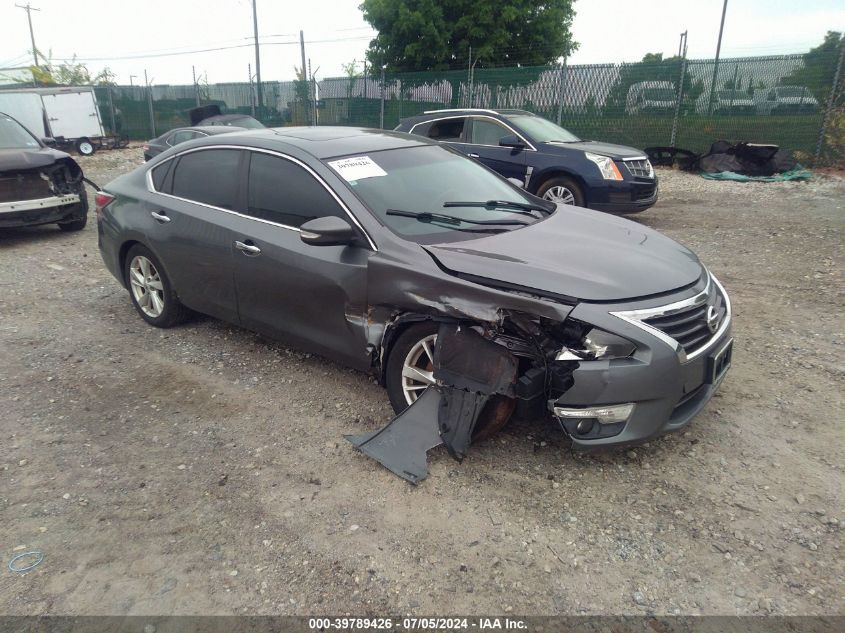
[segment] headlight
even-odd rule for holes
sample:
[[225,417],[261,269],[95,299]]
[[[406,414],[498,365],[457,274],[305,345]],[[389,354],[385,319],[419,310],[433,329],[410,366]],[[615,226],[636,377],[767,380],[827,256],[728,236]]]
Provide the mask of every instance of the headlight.
[[597,328],[592,328],[587,330],[578,343],[565,347],[557,354],[555,359],[559,361],[573,360],[577,361],[586,360],[604,360],[625,358],[633,354],[636,349],[635,344],[624,338]]
[[597,165],[604,179],[609,180],[624,180],[618,168],[612,158],[606,156],[585,152],[585,157]]

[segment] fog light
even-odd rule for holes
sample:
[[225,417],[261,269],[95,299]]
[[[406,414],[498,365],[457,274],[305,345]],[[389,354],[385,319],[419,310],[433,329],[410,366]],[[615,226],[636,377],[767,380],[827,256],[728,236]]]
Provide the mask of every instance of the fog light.
[[554,407],[554,413],[557,417],[567,419],[595,419],[601,424],[612,424],[622,422],[626,422],[632,414],[635,404],[633,403],[610,405],[598,407],[580,408]]

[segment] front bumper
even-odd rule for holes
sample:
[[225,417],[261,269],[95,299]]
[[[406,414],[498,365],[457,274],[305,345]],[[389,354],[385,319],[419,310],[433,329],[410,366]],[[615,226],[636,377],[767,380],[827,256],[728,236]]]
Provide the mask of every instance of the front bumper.
[[656,178],[648,181],[628,180],[608,183],[603,187],[588,192],[588,207],[595,210],[613,213],[635,213],[643,211],[654,205],[658,199],[658,183]]
[[[607,447],[639,443],[686,426],[704,407],[722,383],[730,366],[731,332],[730,311],[725,324],[691,360],[663,339],[613,315],[614,307],[579,304],[570,316],[626,337],[636,343],[637,351],[633,357],[618,360],[580,361],[567,368],[571,372],[572,384],[561,394],[548,400],[548,408],[571,438],[576,448]],[[630,415],[622,421],[584,423],[577,418],[554,413],[566,414],[566,410],[602,407],[611,408],[633,403]],[[657,300],[649,302],[652,308],[662,302]],[[702,289],[689,290],[690,296]]]
[[87,213],[87,200],[83,194],[72,194],[15,202],[6,202],[0,203],[0,228],[12,228],[45,224],[64,221],[68,221],[82,217]]

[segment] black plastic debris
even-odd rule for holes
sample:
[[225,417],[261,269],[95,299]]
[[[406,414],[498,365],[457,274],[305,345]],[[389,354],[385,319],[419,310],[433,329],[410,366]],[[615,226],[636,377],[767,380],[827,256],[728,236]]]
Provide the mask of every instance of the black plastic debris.
[[440,326],[434,358],[433,374],[438,384],[425,390],[417,400],[382,429],[374,433],[346,437],[352,444],[396,474],[415,484],[427,476],[426,452],[442,443],[453,457],[459,461],[463,459],[472,440],[473,431],[484,406],[492,395],[499,394],[513,397],[517,374],[517,360],[506,348],[487,339],[474,330],[456,323],[445,323]]

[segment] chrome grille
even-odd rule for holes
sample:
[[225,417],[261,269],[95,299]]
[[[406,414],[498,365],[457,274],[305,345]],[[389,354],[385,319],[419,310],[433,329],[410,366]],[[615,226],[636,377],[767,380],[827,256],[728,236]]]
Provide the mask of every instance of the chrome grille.
[[648,178],[653,178],[654,174],[652,166],[648,159],[639,159],[637,160],[630,160],[624,161],[624,163],[629,172],[635,177]]
[[721,324],[727,312],[727,308],[724,299],[716,287],[712,284],[706,302],[695,304],[670,314],[643,319],[644,323],[659,330],[678,342],[688,355],[708,343]]

